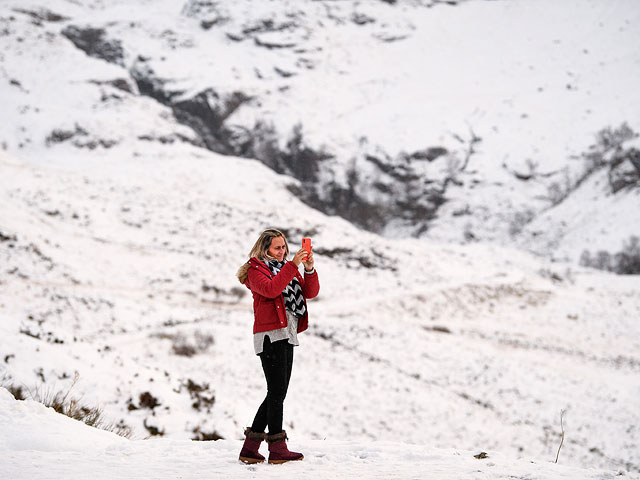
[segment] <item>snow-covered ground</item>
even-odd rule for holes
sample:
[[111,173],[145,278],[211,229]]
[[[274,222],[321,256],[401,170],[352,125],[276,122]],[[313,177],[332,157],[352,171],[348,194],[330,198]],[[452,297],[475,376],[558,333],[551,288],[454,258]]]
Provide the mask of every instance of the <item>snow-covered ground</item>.
[[596,480],[635,477],[619,472],[578,468],[537,461],[517,460],[490,451],[484,459],[475,459],[480,452],[436,449],[428,447],[380,440],[374,442],[307,440],[296,443],[305,452],[305,461],[283,465],[267,465],[245,466],[236,459],[241,441],[196,442],[166,439],[142,441],[132,441],[88,427],[79,422],[66,418],[32,401],[17,402],[5,389],[0,388],[0,420],[3,427],[0,436],[3,459],[0,469],[1,478],[22,479],[34,478],[49,479],[93,478],[97,480],[118,478],[125,479],[152,478],[156,479],[271,478],[293,477],[303,479],[348,478],[422,479],[427,477],[441,479],[504,479],[555,480],[559,479]]
[[[570,165],[569,155],[585,150],[597,129],[626,121],[638,131],[637,89],[629,87],[638,75],[637,1],[500,2],[470,1],[427,8],[427,2],[308,2],[303,13],[296,2],[275,2],[274,24],[294,18],[296,28],[262,32],[244,28],[270,17],[264,2],[49,2],[8,0],[0,19],[0,103],[0,381],[26,390],[67,391],[88,405],[102,407],[107,419],[133,428],[133,441],[85,428],[30,402],[16,402],[0,388],[0,437],[2,478],[156,477],[281,476],[281,470],[270,466],[246,467],[236,463],[241,434],[264,395],[264,380],[251,343],[251,300],[234,276],[261,230],[270,225],[286,229],[291,244],[312,236],[322,292],[310,305],[311,328],[302,336],[284,416],[292,447],[305,451],[305,462],[281,467],[303,478],[375,475],[386,478],[516,478],[636,478],[640,468],[640,278],[611,275],[537,257],[512,247],[520,245],[549,257],[573,259],[585,248],[615,248],[640,226],[637,189],[608,195],[603,171],[593,176],[571,197],[552,209],[541,199],[544,183],[519,183],[500,164],[517,171],[528,157],[545,171]],[[336,165],[373,143],[391,154],[442,144],[460,156],[465,146],[451,147],[471,129],[483,139],[459,188],[425,238],[403,238],[402,226],[384,238],[312,209],[291,193],[292,177],[277,174],[256,160],[222,155],[203,148],[197,132],[178,122],[169,106],[140,93],[130,74],[139,54],[170,90],[186,97],[212,85],[224,94],[239,89],[255,97],[227,120],[238,128],[266,118],[284,132],[302,120],[309,141],[334,148]],[[70,24],[100,27],[123,42],[122,65],[87,56],[59,33]],[[508,220],[524,206],[540,213],[509,246]],[[306,51],[263,47],[290,34]],[[499,242],[457,245],[464,230]],[[564,410],[565,439],[557,466],[553,464],[561,438],[560,411]],[[205,19],[213,22],[218,8],[223,19],[207,30],[200,26]],[[225,440],[200,443],[189,440],[216,435]],[[156,428],[165,436],[143,441]],[[425,65],[439,65],[438,74],[430,74]],[[490,452],[487,460],[472,458],[481,451]]]

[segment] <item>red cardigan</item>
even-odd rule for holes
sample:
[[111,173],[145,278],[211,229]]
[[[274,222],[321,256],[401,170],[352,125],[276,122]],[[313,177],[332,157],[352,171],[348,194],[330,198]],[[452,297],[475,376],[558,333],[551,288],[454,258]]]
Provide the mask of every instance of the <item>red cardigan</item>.
[[[300,274],[295,264],[288,260],[278,274],[274,275],[270,268],[263,262],[254,257],[248,261],[249,265],[245,285],[252,291],[253,297],[254,322],[253,333],[261,332],[283,328],[288,325],[284,299],[282,292],[295,275],[302,286],[303,299],[306,307],[306,300],[316,297],[319,292],[319,282],[317,272],[309,274],[305,273],[304,279]],[[299,320],[297,332],[302,332],[308,328],[308,311]]]

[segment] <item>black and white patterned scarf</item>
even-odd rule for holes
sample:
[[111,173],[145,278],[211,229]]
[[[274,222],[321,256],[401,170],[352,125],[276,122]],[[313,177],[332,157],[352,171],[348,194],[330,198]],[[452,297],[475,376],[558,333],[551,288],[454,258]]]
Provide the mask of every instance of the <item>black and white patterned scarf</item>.
[[[306,312],[306,309],[302,293],[302,288],[298,279],[294,276],[288,285],[284,289],[282,293],[284,298],[286,309],[291,312],[299,318],[303,316]],[[274,260],[267,262],[274,275],[278,274],[285,263]]]

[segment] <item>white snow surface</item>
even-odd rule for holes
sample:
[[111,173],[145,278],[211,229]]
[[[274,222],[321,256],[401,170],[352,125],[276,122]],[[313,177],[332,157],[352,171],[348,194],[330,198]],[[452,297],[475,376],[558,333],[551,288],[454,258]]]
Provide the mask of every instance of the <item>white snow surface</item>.
[[[538,217],[515,244],[502,232],[513,214],[527,208],[546,209],[539,197],[544,185],[514,183],[501,164],[517,170],[531,158],[545,171],[571,164],[569,157],[585,150],[598,129],[625,121],[639,131],[639,34],[640,3],[630,0],[472,1],[426,8],[427,1],[385,2],[223,2],[223,29],[202,30],[180,2],[165,0],[130,2],[6,0],[0,18],[0,143],[0,384],[30,391],[68,392],[86,404],[101,407],[108,419],[134,428],[131,441],[79,424],[30,400],[16,401],[0,387],[0,478],[183,478],[295,476],[299,477],[596,479],[637,478],[640,467],[640,277],[617,276],[543,259],[512,247],[522,246],[552,258],[574,260],[584,248],[617,247],[640,226],[637,192],[600,196],[604,178],[594,177],[574,197]],[[399,231],[382,238],[305,206],[286,189],[295,180],[275,173],[257,161],[219,155],[189,144],[195,133],[176,122],[168,108],[138,94],[126,68],[86,56],[58,33],[67,24],[101,26],[124,42],[126,66],[143,54],[159,75],[189,95],[209,86],[253,93],[258,100],[232,117],[239,127],[267,117],[284,132],[302,120],[309,138],[338,152],[337,161],[347,161],[365,138],[391,152],[442,144],[450,147],[471,128],[484,139],[468,183],[477,185],[445,205],[450,213],[469,204],[473,215],[440,217],[429,238],[407,239]],[[301,336],[284,415],[291,448],[305,452],[305,461],[293,465],[245,467],[237,462],[243,427],[249,424],[266,391],[259,361],[251,349],[251,298],[234,276],[261,230],[270,225],[287,229],[291,245],[312,236],[322,293],[310,303],[310,329]],[[274,39],[303,43],[305,52],[257,48],[251,40],[231,41],[226,35],[267,17],[285,22],[291,14],[301,26]],[[46,143],[54,129],[72,131],[85,131],[72,142]],[[456,244],[464,227],[495,243]],[[31,15],[44,9],[69,17],[61,22],[38,21]],[[131,83],[131,95],[104,83],[121,78]],[[564,410],[565,439],[557,464],[553,464],[560,444],[560,411]],[[363,26],[348,20],[358,12],[378,19]],[[216,432],[224,440],[195,443],[193,437]],[[139,398],[148,391],[160,405],[145,408]],[[151,438],[145,425],[157,427],[165,436]],[[274,72],[274,66],[298,73],[288,78]],[[472,457],[485,450],[487,460]]]
[[[3,453],[0,475],[8,479],[76,479],[89,478],[96,479],[190,479],[291,478],[312,479],[329,478],[444,479],[503,479],[524,478],[532,480],[555,480],[559,479],[600,480],[620,478],[620,473],[596,469],[586,469],[530,460],[515,460],[499,453],[490,452],[485,459],[475,459],[478,453],[451,449],[438,449],[412,444],[383,441],[366,442],[330,440],[308,440],[297,442],[296,446],[305,451],[304,461],[281,465],[262,464],[251,466],[242,465],[237,458],[241,441],[223,440],[212,442],[197,442],[181,440],[126,440],[114,434],[101,431],[61,415],[33,401],[16,401],[6,389],[0,387],[0,421],[3,426],[0,441]],[[639,478],[626,473],[623,478]]]

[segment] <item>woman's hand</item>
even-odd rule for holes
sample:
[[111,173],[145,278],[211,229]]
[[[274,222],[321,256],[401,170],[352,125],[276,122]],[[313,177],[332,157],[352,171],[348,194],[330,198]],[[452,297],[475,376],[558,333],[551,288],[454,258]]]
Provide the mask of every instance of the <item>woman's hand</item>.
[[[307,255],[307,251],[304,249],[299,249],[295,254],[292,260],[295,265],[299,266],[302,261],[303,263],[303,258]],[[305,263],[305,267],[306,269],[306,265]]]
[[313,270],[314,266],[314,263],[313,252],[311,251],[308,256],[307,259],[302,261],[306,272]]

